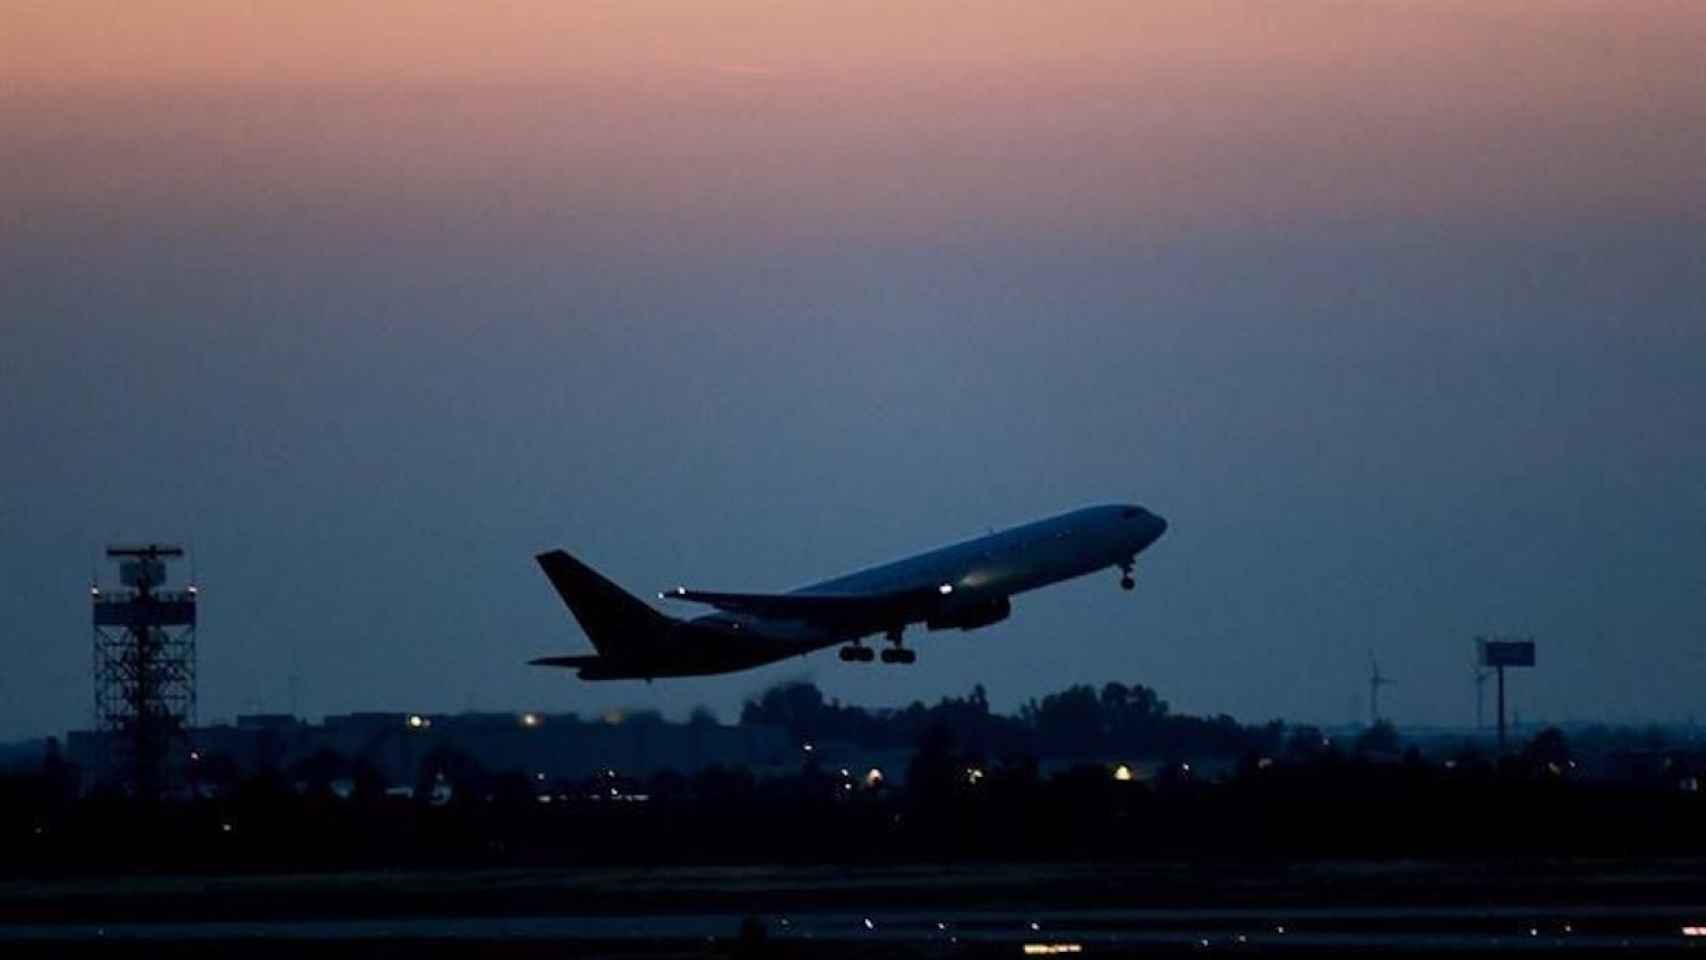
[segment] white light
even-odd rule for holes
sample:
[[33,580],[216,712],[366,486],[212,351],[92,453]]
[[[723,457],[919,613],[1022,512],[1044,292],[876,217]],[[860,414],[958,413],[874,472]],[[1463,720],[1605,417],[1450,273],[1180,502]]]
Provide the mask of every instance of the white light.
[[804,744],[803,745],[803,750],[808,753],[814,751],[814,745],[809,742]]
[[425,726],[426,720],[421,715],[415,714],[411,714],[407,719],[407,725],[412,728],[418,729]]
[[943,595],[948,595],[952,593],[954,588],[951,583],[942,583],[938,588],[939,593]]
[[537,714],[529,712],[522,715],[520,722],[524,727],[536,727],[541,720]]
[[880,769],[872,767],[867,773],[865,777],[865,782],[868,787],[875,787],[881,784],[884,780],[884,776]]
[[90,591],[92,597],[98,597],[102,594],[98,586],[91,586]]
[[868,930],[874,929],[874,922],[868,917],[863,919],[863,923],[864,927]]
[[1129,766],[1125,764],[1119,764],[1114,771],[1113,777],[1116,781],[1127,782],[1133,780],[1133,774]]
[[192,596],[197,595],[199,591],[197,585],[192,584],[187,587],[187,592]]

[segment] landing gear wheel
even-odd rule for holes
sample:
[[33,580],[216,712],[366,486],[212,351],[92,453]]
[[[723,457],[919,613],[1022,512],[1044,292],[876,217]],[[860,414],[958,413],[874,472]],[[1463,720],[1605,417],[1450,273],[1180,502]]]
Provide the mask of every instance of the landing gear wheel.
[[885,632],[886,639],[893,644],[892,648],[883,650],[881,654],[882,659],[885,664],[909,664],[915,662],[916,658],[915,652],[902,646],[903,633],[904,627],[894,627]]
[[1128,591],[1134,589],[1135,581],[1131,575],[1127,574],[1122,577],[1120,581],[1121,588]]
[[840,648],[838,657],[845,662],[871,662],[874,658],[875,651],[870,648],[859,645],[851,645]]

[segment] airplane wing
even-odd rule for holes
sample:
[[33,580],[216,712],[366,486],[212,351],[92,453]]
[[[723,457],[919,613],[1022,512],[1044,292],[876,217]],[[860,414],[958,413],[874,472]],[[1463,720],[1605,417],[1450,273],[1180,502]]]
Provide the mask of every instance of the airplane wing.
[[900,624],[923,618],[941,600],[937,589],[858,594],[797,593],[779,594],[733,593],[676,588],[659,594],[659,598],[701,603],[729,612],[748,614],[766,618],[803,621],[829,626],[881,627]]

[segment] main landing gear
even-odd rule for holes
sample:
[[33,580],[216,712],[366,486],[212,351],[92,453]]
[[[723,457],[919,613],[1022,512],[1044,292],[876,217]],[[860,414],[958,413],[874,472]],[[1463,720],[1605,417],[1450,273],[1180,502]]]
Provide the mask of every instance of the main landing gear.
[[903,628],[897,627],[886,631],[886,639],[893,644],[892,648],[883,650],[881,656],[884,663],[893,664],[910,664],[916,662],[916,651],[902,647],[902,638]]
[[1133,589],[1135,585],[1133,574],[1134,560],[1128,560],[1118,565],[1122,571],[1122,576],[1119,582],[1122,589],[1129,591]]
[[[881,650],[881,660],[886,664],[913,664],[916,660],[916,652],[902,646],[902,629],[896,628],[886,631],[886,639],[893,644],[892,648]],[[839,658],[845,662],[871,662],[876,656],[876,651],[856,641],[839,649]]]

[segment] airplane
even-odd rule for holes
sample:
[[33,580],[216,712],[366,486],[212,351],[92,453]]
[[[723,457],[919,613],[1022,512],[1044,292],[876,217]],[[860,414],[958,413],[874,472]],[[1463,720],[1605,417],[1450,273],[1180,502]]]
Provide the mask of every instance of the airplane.
[[529,665],[576,669],[582,680],[652,679],[736,672],[838,645],[844,662],[872,662],[876,653],[863,639],[881,633],[891,645],[880,652],[884,664],[911,664],[917,653],[903,644],[903,632],[912,624],[922,623],[927,630],[972,630],[1008,619],[1013,595],[1113,567],[1121,569],[1120,587],[1132,590],[1134,559],[1168,529],[1165,519],[1136,505],[1113,504],[1088,507],[1001,531],[782,593],[730,593],[678,587],[658,594],[659,599],[706,604],[716,611],[689,620],[666,616],[561,549],[542,553],[535,558],[595,648],[597,654],[541,657]]

